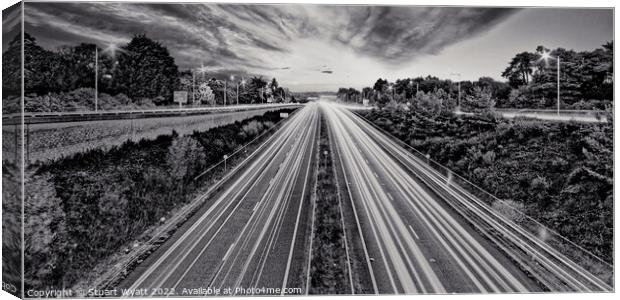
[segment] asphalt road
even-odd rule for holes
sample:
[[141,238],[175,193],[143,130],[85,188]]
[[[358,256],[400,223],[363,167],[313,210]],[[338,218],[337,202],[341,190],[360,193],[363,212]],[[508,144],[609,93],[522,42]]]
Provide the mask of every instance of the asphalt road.
[[121,288],[146,289],[151,296],[191,296],[221,294],[229,287],[235,295],[305,293],[309,278],[310,245],[314,224],[311,199],[321,112],[326,122],[342,197],[341,208],[347,248],[350,287],[342,287],[357,294],[478,293],[558,291],[611,291],[613,287],[553,247],[550,234],[536,235],[517,224],[430,166],[424,161],[346,108],[333,103],[320,101],[306,105],[269,139],[262,151],[241,173],[233,177],[227,187],[156,252],[143,263],[121,284]]
[[[189,227],[175,235],[161,251],[154,253],[152,259],[142,264],[120,287],[132,289],[147,289],[150,296],[190,296],[222,294],[230,287],[236,295],[301,293],[302,289],[285,291],[285,288],[305,288],[305,271],[303,262],[307,261],[309,238],[308,218],[310,214],[309,207],[315,160],[315,155],[319,121],[317,104],[309,104],[299,111],[269,140],[268,145],[252,163],[213,201],[211,205],[194,220]],[[269,288],[252,292],[251,288]]]
[[354,211],[346,222],[359,224],[357,230],[349,230],[352,244],[361,244],[363,249],[358,249],[366,263],[356,270],[368,274],[361,279],[371,283],[373,293],[534,292],[543,290],[556,291],[610,291],[608,285],[573,262],[545,243],[542,238],[532,235],[497,213],[472,195],[432,168],[347,109],[324,101],[321,105],[331,131],[331,142],[336,151],[349,194],[350,206]]

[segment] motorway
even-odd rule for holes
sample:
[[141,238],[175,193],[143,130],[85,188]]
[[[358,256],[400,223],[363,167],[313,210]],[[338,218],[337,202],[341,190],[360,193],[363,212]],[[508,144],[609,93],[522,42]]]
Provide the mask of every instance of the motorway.
[[[307,293],[310,243],[315,224],[311,197],[316,165],[316,152],[321,120],[326,122],[342,197],[342,212],[347,249],[350,286],[342,289],[361,294],[472,293],[562,291],[613,291],[609,283],[550,245],[551,239],[532,233],[497,211],[386,135],[346,108],[330,102],[320,101],[307,105],[292,116],[266,143],[256,158],[237,175],[232,178],[228,186],[168,241],[126,278],[119,288],[146,289],[151,296],[194,296],[207,290],[191,291],[196,288],[233,289],[233,294],[286,294],[285,288],[302,288],[294,293]],[[267,291],[250,291],[246,289],[263,287],[275,289]],[[595,268],[611,273],[608,265],[599,265]]]
[[150,296],[190,296],[207,295],[219,289],[222,294],[226,288],[245,288],[249,290],[232,290],[236,294],[245,295],[255,293],[247,288],[271,288],[275,290],[254,292],[258,294],[283,294],[286,288],[303,286],[304,265],[296,262],[306,261],[310,230],[307,221],[313,177],[319,120],[317,104],[310,104],[294,114],[283,127],[266,142],[267,147],[251,163],[205,211],[200,213],[196,220],[190,220],[191,226],[172,238],[150,261],[146,261],[121,284],[120,288],[147,289]]
[[457,185],[427,164],[347,109],[335,104],[321,103],[322,111],[326,116],[333,146],[337,151],[342,176],[346,183],[353,212],[348,223],[358,223],[359,230],[350,230],[351,243],[362,241],[361,253],[365,260],[367,279],[375,293],[532,292],[544,290],[555,291],[608,291],[612,289],[609,285],[546,244],[542,239],[524,230]]

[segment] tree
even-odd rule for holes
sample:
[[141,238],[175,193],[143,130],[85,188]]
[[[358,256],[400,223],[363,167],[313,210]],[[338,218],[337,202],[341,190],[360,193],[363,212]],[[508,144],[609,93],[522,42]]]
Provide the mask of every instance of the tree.
[[516,87],[529,84],[532,72],[533,63],[536,59],[536,55],[528,52],[521,52],[514,57],[509,64],[502,74],[502,76],[508,79],[511,86]]
[[[82,43],[73,47],[67,46],[63,47],[57,52],[58,58],[58,72],[56,76],[59,86],[59,90],[66,92],[81,88],[95,88],[95,51],[96,45],[92,44]],[[101,70],[108,70],[110,67],[110,59],[104,59],[105,56],[100,55],[98,64],[99,82],[101,82],[102,74]],[[104,93],[106,86],[100,86],[99,91]],[[101,48],[98,53],[102,53]]]
[[278,82],[277,81],[274,77],[269,85],[270,91],[271,89],[271,94],[276,94],[277,90],[279,86]]
[[179,87],[179,71],[174,59],[169,53],[166,47],[155,41],[150,39],[144,35],[137,35],[122,49],[124,50],[120,55],[118,63],[118,67],[114,73],[117,92],[121,92],[127,95],[133,99],[144,98],[151,98],[157,104],[171,103],[172,99],[173,91]]
[[183,184],[178,185],[183,187],[193,179],[204,168],[204,164],[206,160],[205,150],[192,136],[180,136],[174,139],[170,147],[167,160],[172,178]]
[[249,81],[248,87],[247,88],[247,92],[246,92],[249,98],[247,103],[255,103],[264,101],[263,97],[264,90],[267,86],[267,82],[260,76],[253,76]]
[[468,111],[483,112],[487,111],[493,108],[496,102],[492,95],[492,92],[487,88],[475,87],[472,95],[466,95],[463,99],[463,103],[460,104],[464,109]]
[[[21,93],[21,33],[14,37],[14,39],[10,41],[7,49],[2,56],[2,70],[3,74],[2,79],[3,98],[9,98],[9,95],[13,97],[19,97]],[[26,34],[24,35],[30,36]]]
[[[36,43],[36,39],[27,33],[24,33],[24,88],[25,94],[45,94],[60,91],[60,86],[57,81],[59,68],[58,56],[53,52],[44,49]],[[21,51],[22,43],[20,33],[9,43],[7,51],[3,55],[3,92],[7,95],[21,95]]]
[[356,90],[357,89],[350,87],[352,88],[340,88],[337,94],[338,98],[345,102],[360,102],[360,91]]
[[373,87],[373,91],[374,90],[382,94],[387,87],[388,85],[388,83],[387,79],[383,80],[385,79],[378,78]]

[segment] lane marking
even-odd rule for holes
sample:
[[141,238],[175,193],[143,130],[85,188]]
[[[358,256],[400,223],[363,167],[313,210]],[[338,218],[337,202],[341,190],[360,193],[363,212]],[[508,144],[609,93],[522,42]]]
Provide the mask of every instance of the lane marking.
[[235,245],[235,243],[233,243],[233,245],[232,243],[222,259],[222,261],[225,261],[228,257],[230,253]]
[[418,235],[411,225],[408,225],[409,228],[411,232],[412,232],[416,239],[420,240],[419,236]]

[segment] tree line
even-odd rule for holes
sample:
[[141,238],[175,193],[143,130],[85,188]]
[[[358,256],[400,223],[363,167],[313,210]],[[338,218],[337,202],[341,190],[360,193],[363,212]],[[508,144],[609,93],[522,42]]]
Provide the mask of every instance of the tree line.
[[[171,104],[173,100],[173,92],[180,90],[188,91],[189,102],[197,98],[197,104],[224,104],[224,96],[226,92],[227,104],[234,104],[237,100],[237,86],[239,82],[239,103],[281,102],[294,100],[294,96],[287,88],[280,86],[274,77],[270,82],[259,76],[254,76],[245,80],[230,81],[225,88],[225,81],[203,73],[196,74],[195,70],[180,70],[167,47],[143,34],[136,35],[126,44],[118,47],[100,48],[97,44],[83,43],[72,46],[63,46],[53,51],[45,49],[37,44],[36,38],[24,32],[24,89],[27,102],[40,102],[43,95],[55,95],[59,103],[56,107],[65,107],[64,102],[68,101],[65,95],[80,90],[94,89],[97,76],[98,94],[118,96],[124,99],[128,97],[133,103],[143,103],[147,102],[157,105]],[[21,94],[21,36],[17,35],[10,43],[3,56],[3,91],[5,99],[16,98]],[[208,91],[198,89],[203,82],[208,86]],[[39,103],[30,103],[34,107],[40,107]],[[82,101],[95,101],[90,98]],[[95,66],[95,55],[98,64]]]
[[432,76],[398,79],[393,82],[380,78],[371,86],[358,90],[354,88],[340,88],[336,94],[341,101],[361,103],[365,100],[380,107],[390,104],[404,103],[429,105],[447,109],[458,107],[467,110],[476,110],[494,107],[503,108],[555,108],[557,96],[557,61],[550,60],[560,58],[560,85],[561,107],[565,109],[606,109],[613,101],[613,42],[608,42],[600,48],[590,51],[577,51],[560,48],[553,50],[540,46],[533,52],[523,52],[516,55],[509,63],[502,75],[507,81],[497,81],[490,77],[481,77],[477,81],[442,79]]

